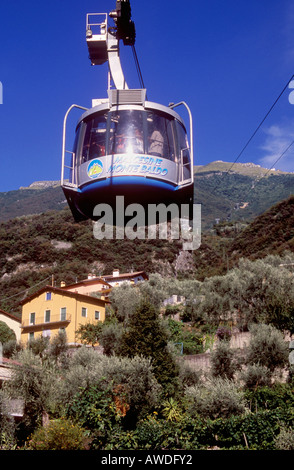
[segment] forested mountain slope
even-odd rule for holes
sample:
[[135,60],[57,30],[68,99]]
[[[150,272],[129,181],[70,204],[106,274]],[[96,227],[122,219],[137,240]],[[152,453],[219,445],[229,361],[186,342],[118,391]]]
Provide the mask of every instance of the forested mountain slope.
[[285,199],[294,194],[294,174],[271,170],[267,170],[257,165],[251,164],[235,164],[232,168],[232,164],[224,162],[213,162],[208,165],[200,167],[195,167],[194,201],[202,204],[202,220],[203,228],[210,228],[217,220],[224,221],[251,221],[257,216],[261,214],[280,201]]
[[294,196],[276,205],[249,224],[244,226],[231,222],[217,225],[214,230],[202,234],[201,245],[199,249],[192,252],[183,251],[181,240],[130,240],[126,238],[122,240],[97,240],[93,235],[93,225],[91,221],[75,223],[68,208],[58,211],[48,211],[43,214],[26,216],[0,223],[0,308],[20,314],[19,301],[34,290],[53,281],[58,285],[63,281],[70,283],[86,278],[90,272],[96,275],[111,274],[114,268],[124,272],[143,270],[149,273],[159,273],[164,277],[191,278],[200,280],[218,274],[224,274],[244,256],[252,259],[261,258],[271,253],[280,254],[285,250],[294,251]]
[[[224,221],[252,221],[254,217],[261,214],[273,205],[294,193],[294,174],[265,169],[257,165],[236,163],[232,167],[231,163],[216,161],[204,166],[194,166],[195,181],[194,186],[194,202],[202,206],[202,226],[203,230],[211,228],[217,220]],[[0,221],[4,221],[25,215],[44,213],[49,210],[63,210],[67,205],[63,192],[58,181],[41,181],[32,183],[29,187],[7,192],[0,192]]]

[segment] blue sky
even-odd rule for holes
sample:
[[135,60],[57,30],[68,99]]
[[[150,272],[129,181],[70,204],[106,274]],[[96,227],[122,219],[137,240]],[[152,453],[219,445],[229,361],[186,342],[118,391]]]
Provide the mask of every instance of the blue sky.
[[[292,0],[217,0],[176,2],[169,0],[131,0],[132,15],[136,28],[136,48],[149,100],[165,104],[185,100],[193,112],[195,149],[194,164],[204,165],[215,160],[234,161],[294,72],[294,6]],[[9,191],[39,180],[60,180],[62,129],[64,114],[72,103],[90,107],[92,98],[106,97],[107,83],[107,70],[106,65],[91,67],[85,37],[86,13],[107,12],[115,8],[115,0],[34,0],[20,1],[0,0],[0,80],[3,86],[3,102],[0,106],[0,191]],[[289,103],[290,89],[287,88],[257,134],[238,161],[255,163],[270,168],[294,138],[294,106]],[[139,87],[131,49],[122,45],[121,56],[126,78],[130,87]],[[275,167],[282,170],[294,171],[294,145],[279,161]],[[73,130],[80,113],[72,115],[70,123]]]

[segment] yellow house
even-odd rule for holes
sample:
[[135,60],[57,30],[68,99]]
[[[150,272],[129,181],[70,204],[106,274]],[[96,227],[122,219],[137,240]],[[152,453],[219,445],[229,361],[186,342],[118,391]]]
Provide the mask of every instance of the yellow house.
[[81,345],[76,333],[80,326],[86,324],[105,320],[105,306],[110,302],[98,298],[76,292],[68,291],[64,289],[50,286],[46,286],[25,299],[21,302],[22,308],[21,339],[25,343],[30,340],[41,336],[54,337],[61,330],[66,332],[68,345],[73,346]]

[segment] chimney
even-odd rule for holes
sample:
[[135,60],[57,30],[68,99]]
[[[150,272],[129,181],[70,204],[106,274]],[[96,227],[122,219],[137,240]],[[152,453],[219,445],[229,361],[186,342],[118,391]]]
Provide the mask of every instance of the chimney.
[[67,284],[63,281],[61,281],[60,287],[65,287],[66,285]]
[[117,269],[116,268],[113,272],[113,277],[118,277],[119,275],[119,270]]

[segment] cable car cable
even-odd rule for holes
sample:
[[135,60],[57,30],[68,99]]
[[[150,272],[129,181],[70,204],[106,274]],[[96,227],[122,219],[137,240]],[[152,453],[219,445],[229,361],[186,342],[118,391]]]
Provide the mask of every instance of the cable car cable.
[[248,194],[250,194],[251,190],[254,189],[255,189],[255,185],[265,177],[273,168],[276,164],[288,151],[291,147],[293,144],[294,146],[294,139],[280,155],[278,158],[266,172],[266,173],[259,178],[257,177],[255,181],[254,180],[253,185],[249,191]]
[[144,90],[145,86],[142,73],[141,70],[138,58],[135,47],[136,46],[132,45],[132,49],[135,62],[140,83],[142,89],[143,88]]
[[265,116],[260,123],[254,132],[241,151],[231,166],[228,171],[229,172],[240,157],[247,147],[258,131],[270,113],[281,97],[286,89],[287,89],[289,84],[293,78],[294,76],[294,74],[293,74],[281,92],[278,97],[268,111]]
[[16,294],[11,295],[11,296],[0,299],[0,303],[1,302],[5,301],[14,297],[20,296],[20,295],[41,284],[45,282],[46,280],[51,279],[51,276],[47,277],[41,281],[33,285],[28,287],[25,289],[21,291]]
[[256,187],[256,186],[273,168],[276,164],[288,151],[294,143],[294,139],[280,155],[276,161],[273,164],[266,172],[266,173],[261,176],[262,177],[257,177],[253,182],[251,187],[246,194],[243,199],[243,201],[246,201],[246,199],[250,194]]
[[267,173],[272,170],[272,169],[276,164],[285,154],[290,148],[294,143],[294,139],[282,153],[279,157],[273,164],[271,168],[266,172],[264,176],[266,176]]
[[[234,161],[229,169],[225,172],[222,175],[229,173],[235,164],[239,159],[254,137],[273,109],[279,100],[280,99],[294,77],[294,73],[286,84],[281,92],[264,117],[251,136],[239,154]],[[216,188],[217,185],[213,188],[213,193]]]

